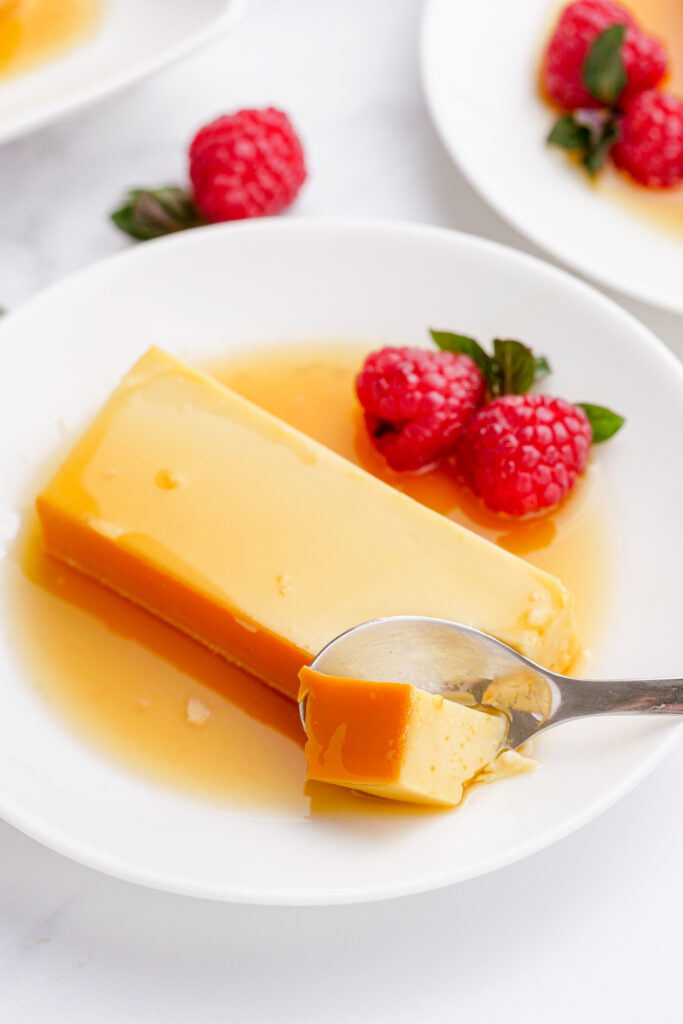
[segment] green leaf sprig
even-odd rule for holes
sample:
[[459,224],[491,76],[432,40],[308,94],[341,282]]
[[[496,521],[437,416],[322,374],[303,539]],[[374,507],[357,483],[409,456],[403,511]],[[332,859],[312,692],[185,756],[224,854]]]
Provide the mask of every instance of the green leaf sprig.
[[608,27],[598,35],[587,52],[582,69],[582,81],[589,94],[602,105],[602,109],[579,109],[570,114],[562,114],[555,123],[547,138],[548,143],[570,151],[578,151],[583,165],[591,176],[595,176],[601,169],[609,151],[620,137],[619,114],[618,103],[628,81],[623,58],[623,49],[627,27],[624,23]]
[[165,187],[155,190],[135,189],[128,193],[122,205],[111,214],[111,220],[122,231],[138,241],[150,240],[167,234],[198,227],[205,223],[198,211],[190,195],[179,187]]
[[625,423],[625,418],[603,406],[587,403],[576,403],[578,407],[582,408],[590,422],[593,433],[592,443],[601,443],[609,439],[617,433]]
[[622,54],[627,25],[617,24],[606,29],[597,36],[587,53],[582,70],[583,83],[588,92],[604,106],[614,106],[619,99],[628,81]]
[[[503,395],[527,393],[537,382],[552,372],[547,357],[535,355],[530,347],[519,341],[510,339],[493,339],[493,355],[488,354],[481,345],[470,336],[446,331],[430,330],[431,337],[440,350],[469,356],[475,363],[483,375],[490,397],[495,398]],[[603,406],[590,403],[575,403],[587,416],[593,432],[592,443],[602,443],[615,435],[625,422],[625,418]]]
[[621,135],[618,118],[610,111],[594,110],[577,110],[573,114],[563,115],[556,121],[547,139],[548,143],[567,150],[579,151],[583,166],[591,176],[595,176],[602,167],[609,151]]
[[546,357],[536,357],[528,346],[519,341],[513,340],[495,339],[493,343],[493,355],[489,355],[476,340],[469,336],[431,329],[430,334],[437,345],[441,350],[470,356],[481,371],[491,396],[496,397],[506,394],[521,394],[527,392],[535,382],[550,373],[550,366]]

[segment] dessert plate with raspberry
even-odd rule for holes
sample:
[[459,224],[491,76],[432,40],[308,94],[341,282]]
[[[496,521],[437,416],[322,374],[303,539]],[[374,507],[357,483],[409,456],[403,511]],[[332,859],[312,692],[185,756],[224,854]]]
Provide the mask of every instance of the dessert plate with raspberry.
[[59,5],[50,0],[3,0],[0,4],[0,142],[16,137],[82,108],[141,79],[199,47],[230,26],[243,7],[243,0],[197,0],[193,4],[180,0],[148,0],[144,5],[135,0],[60,0]]
[[[676,719],[624,717],[583,721],[545,731],[530,750],[499,752],[501,719],[388,679],[377,702],[372,680],[346,680],[342,724],[334,677],[320,678],[302,666],[345,627],[383,615],[433,615],[482,629],[552,670],[598,680],[680,676],[679,610],[681,577],[679,444],[683,425],[683,371],[671,354],[638,322],[585,283],[516,251],[454,232],[399,224],[263,218],[257,222],[200,228],[144,244],[71,277],[2,320],[0,338],[8,357],[0,382],[0,428],[8,443],[0,462],[0,817],[57,851],[100,870],[146,885],[216,899],[277,904],[323,904],[369,900],[432,889],[493,870],[553,843],[607,809],[660,762],[677,737]],[[357,757],[372,758],[381,740],[408,754],[401,778],[382,781],[383,759],[362,779]],[[308,751],[297,705],[299,671],[309,673]],[[460,728],[470,730],[455,772],[439,759]],[[312,711],[325,706],[335,743],[310,747],[323,727]],[[344,758],[346,730],[362,737],[353,761]],[[280,691],[233,665],[232,656]]]
[[421,60],[424,91],[436,127],[451,157],[490,205],[529,239],[576,270],[628,295],[676,313],[683,313],[683,10],[678,0],[564,0],[523,0],[515,4],[494,0],[473,6],[430,0],[425,8],[421,39]]

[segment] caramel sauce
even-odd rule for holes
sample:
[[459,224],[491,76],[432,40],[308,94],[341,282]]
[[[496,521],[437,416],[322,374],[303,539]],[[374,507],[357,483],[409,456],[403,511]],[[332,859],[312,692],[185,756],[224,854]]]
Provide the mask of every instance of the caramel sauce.
[[[302,752],[304,742],[297,705],[172,627],[89,578],[42,553],[36,518],[31,514],[7,573],[19,651],[44,700],[101,751],[154,779],[239,805],[306,807],[301,792],[305,771]],[[210,712],[204,722],[193,722],[197,709]]]
[[305,667],[300,678],[307,696],[306,709],[309,772],[313,778],[358,784],[362,781],[377,784],[396,783],[400,777],[404,735],[411,708],[410,688],[403,683],[389,682],[364,683],[353,678],[328,676]]
[[[317,783],[305,783],[304,739],[296,705],[163,622],[42,552],[35,513],[30,509],[14,552],[0,566],[10,598],[18,656],[44,702],[93,746],[125,768],[158,783],[249,813],[298,818],[320,813],[351,814],[366,813],[416,814],[422,811]],[[240,393],[416,499],[561,577],[576,596],[580,636],[590,646],[598,639],[609,597],[610,554],[607,502],[597,467],[591,467],[570,498],[552,514],[527,522],[514,522],[491,514],[443,468],[415,476],[390,472],[368,441],[354,394],[353,379],[368,346],[290,346],[258,350],[207,369]]]
[[87,38],[96,27],[100,18],[101,0],[0,0],[0,77],[29,69],[52,59]]
[[[608,200],[617,203],[637,216],[647,220],[659,229],[683,239],[683,183],[672,189],[649,189],[636,183],[627,175],[618,171],[609,161],[590,186]],[[647,33],[656,37],[664,44],[667,54],[669,71],[662,85],[665,90],[683,98],[683,3],[679,0],[629,0],[624,5]],[[549,101],[541,85],[541,95],[545,102]]]
[[665,89],[683,97],[683,4],[678,0],[630,0],[627,6],[645,31],[659,39],[666,49],[669,65],[668,75],[663,85]]
[[[683,239],[683,183],[672,189],[647,189],[610,167],[597,183],[598,189],[611,199],[617,202],[640,217],[646,217],[652,224]],[[627,6],[646,31],[663,41],[667,54],[670,69],[662,87],[683,99],[683,3],[679,0],[633,0]]]

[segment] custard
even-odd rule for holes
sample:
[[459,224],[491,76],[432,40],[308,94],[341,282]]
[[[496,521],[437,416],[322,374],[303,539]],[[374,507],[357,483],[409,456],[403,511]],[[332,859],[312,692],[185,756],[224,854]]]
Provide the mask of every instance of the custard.
[[47,552],[88,573],[294,698],[298,691],[298,673],[331,638],[356,624],[382,615],[423,614],[452,619],[487,631],[549,668],[564,670],[578,651],[571,595],[558,580],[400,494],[206,376],[153,349],[131,371],[37,501]]

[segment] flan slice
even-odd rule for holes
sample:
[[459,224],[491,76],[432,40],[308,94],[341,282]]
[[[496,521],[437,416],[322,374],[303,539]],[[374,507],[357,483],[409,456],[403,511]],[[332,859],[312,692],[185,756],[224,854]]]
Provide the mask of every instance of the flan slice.
[[420,614],[448,618],[482,629],[550,668],[564,670],[577,652],[572,596],[557,579],[502,550],[384,484],[215,381],[154,348],[132,368],[37,501],[47,551],[150,610],[296,699],[299,671],[333,637],[360,622],[387,615]]
[[444,806],[455,806],[461,802],[465,786],[497,758],[505,741],[508,723],[504,717],[461,705],[405,683],[379,682],[329,676],[304,667],[300,675],[300,698],[305,698],[307,779],[355,789],[388,799]]

